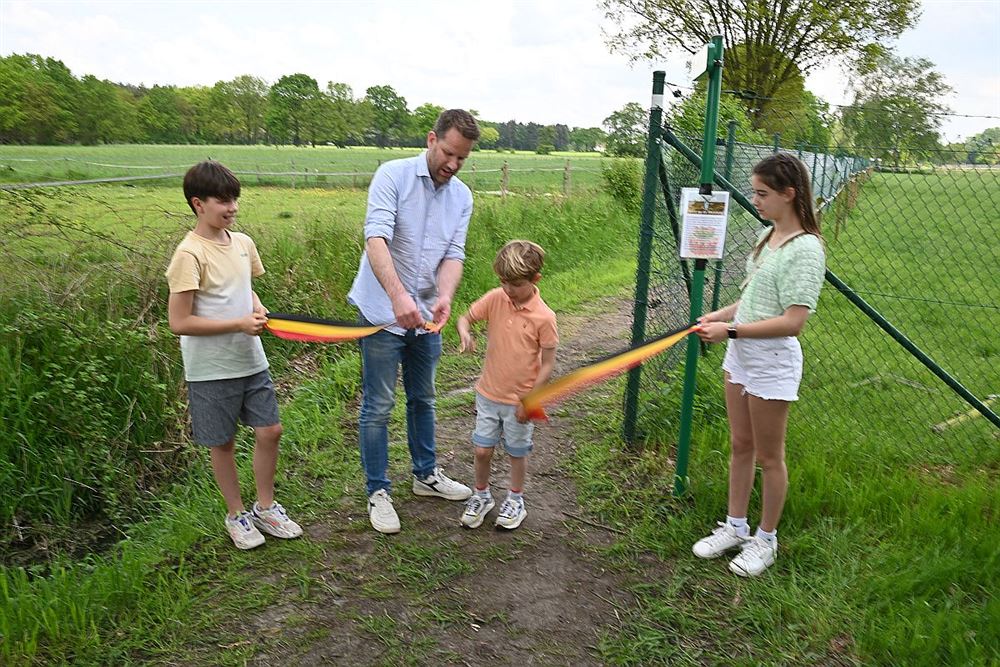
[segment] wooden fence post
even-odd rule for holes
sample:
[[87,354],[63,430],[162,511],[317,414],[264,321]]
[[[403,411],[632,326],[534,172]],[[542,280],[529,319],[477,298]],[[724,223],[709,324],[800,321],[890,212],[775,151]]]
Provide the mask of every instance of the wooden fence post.
[[569,197],[570,193],[571,185],[571,171],[570,160],[566,159],[563,175],[563,197]]
[[507,160],[505,160],[501,170],[502,174],[501,181],[501,197],[505,199],[507,195],[508,191],[509,183],[509,165]]

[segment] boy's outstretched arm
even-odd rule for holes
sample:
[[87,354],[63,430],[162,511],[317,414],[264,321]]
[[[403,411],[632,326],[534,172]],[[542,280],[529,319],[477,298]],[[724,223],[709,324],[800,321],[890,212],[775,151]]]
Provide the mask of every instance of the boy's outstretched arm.
[[467,352],[474,352],[476,347],[474,338],[471,332],[471,323],[467,312],[457,320],[457,328],[460,338],[460,353]]
[[185,292],[171,293],[168,300],[168,321],[171,331],[178,335],[202,336],[241,332],[253,336],[260,335],[267,321],[266,316],[256,310],[260,300],[255,300],[255,311],[244,317],[225,320],[217,320],[193,315],[194,289]]

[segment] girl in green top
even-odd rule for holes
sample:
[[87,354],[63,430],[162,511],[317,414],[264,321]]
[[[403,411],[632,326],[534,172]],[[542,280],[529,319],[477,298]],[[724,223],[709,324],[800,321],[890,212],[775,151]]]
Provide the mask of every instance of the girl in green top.
[[[797,337],[816,306],[825,271],[825,257],[806,166],[791,154],[777,153],[759,162],[752,171],[753,204],[762,218],[774,224],[761,235],[747,263],[747,274],[739,301],[700,318],[699,338],[711,344],[729,340],[724,363],[726,403],[731,435],[728,516],[712,534],[694,544],[693,551],[700,558],[715,558],[738,546],[741,552],[730,562],[730,569],[739,576],[756,576],[773,564],[777,553],[776,528],[782,512],[788,484],[784,453],[786,428],[790,402],[795,401],[802,372],[802,354]],[[757,463],[763,474],[762,515],[756,534],[751,537],[746,516]]]

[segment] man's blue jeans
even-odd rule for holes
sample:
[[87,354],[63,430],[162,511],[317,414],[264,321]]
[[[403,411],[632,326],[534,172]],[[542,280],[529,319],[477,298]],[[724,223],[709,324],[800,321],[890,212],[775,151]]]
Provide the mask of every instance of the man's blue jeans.
[[388,421],[394,404],[398,370],[401,364],[406,403],[407,435],[413,474],[423,478],[432,473],[436,464],[435,445],[435,390],[434,383],[436,366],[441,355],[441,335],[434,333],[417,334],[411,329],[402,337],[384,330],[361,339],[362,369],[362,401],[359,424],[359,444],[362,464],[367,478],[367,490],[368,496],[380,489],[392,490],[388,475]]

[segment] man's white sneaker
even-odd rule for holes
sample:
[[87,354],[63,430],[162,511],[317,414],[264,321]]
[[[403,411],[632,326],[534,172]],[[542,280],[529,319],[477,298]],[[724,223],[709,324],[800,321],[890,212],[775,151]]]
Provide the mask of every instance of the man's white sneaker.
[[495,502],[492,496],[482,497],[477,494],[473,494],[466,503],[464,512],[461,518],[461,524],[469,528],[476,528],[480,526],[488,514],[495,506]]
[[226,517],[225,522],[226,527],[236,547],[245,550],[252,549],[261,545],[265,542],[265,538],[254,525],[250,512],[243,511],[234,518]]
[[527,515],[526,509],[523,499],[519,500],[514,500],[508,497],[502,504],[495,522],[495,527],[511,530],[516,529],[523,521]]
[[754,536],[746,541],[740,553],[730,563],[730,570],[737,575],[745,577],[759,575],[775,562],[778,545],[776,539],[772,545],[758,536]]
[[740,535],[736,528],[727,522],[718,522],[718,527],[708,536],[695,543],[692,549],[693,553],[700,558],[709,559],[717,558],[727,551],[742,545],[749,538]]
[[251,512],[252,519],[255,525],[262,531],[273,536],[284,539],[296,538],[302,535],[302,528],[295,522],[290,519],[282,506],[275,501],[269,509],[261,509],[256,501]]
[[369,508],[369,516],[372,527],[380,533],[388,534],[392,534],[400,532],[400,524],[397,513],[394,509],[392,500],[390,496],[384,489],[380,489],[371,495],[368,500]]
[[422,480],[414,476],[413,483],[413,493],[420,496],[434,496],[456,501],[466,500],[472,495],[472,491],[468,486],[452,480],[443,474],[440,467],[435,467],[433,472]]

